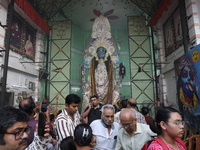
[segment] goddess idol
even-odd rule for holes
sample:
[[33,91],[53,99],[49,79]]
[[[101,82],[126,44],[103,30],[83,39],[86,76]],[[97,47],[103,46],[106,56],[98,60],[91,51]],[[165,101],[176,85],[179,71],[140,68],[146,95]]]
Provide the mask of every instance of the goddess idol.
[[114,72],[115,68],[119,65],[118,54],[115,50],[115,45],[114,47],[113,41],[111,37],[110,26],[110,24],[107,18],[102,15],[95,19],[93,26],[91,38],[92,38],[87,49],[86,48],[84,59],[85,59],[84,66],[85,69],[89,69],[87,82],[85,82],[83,88],[84,92],[83,111],[86,106],[87,106],[89,102],[90,96],[95,95],[97,95],[100,102],[100,103],[105,104],[115,104],[115,103],[119,98],[119,86],[116,85],[116,82],[114,77],[117,73]]

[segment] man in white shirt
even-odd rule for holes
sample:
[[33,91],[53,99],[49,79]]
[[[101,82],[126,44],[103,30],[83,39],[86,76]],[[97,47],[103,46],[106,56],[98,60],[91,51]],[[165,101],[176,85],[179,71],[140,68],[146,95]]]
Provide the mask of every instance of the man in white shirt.
[[96,138],[96,145],[94,149],[95,150],[113,150],[115,149],[118,132],[120,128],[120,126],[118,123],[114,122],[114,117],[115,109],[113,105],[107,104],[102,107],[102,112],[101,119],[96,120],[91,123],[90,125],[93,131],[93,134]]
[[137,123],[136,114],[136,109],[126,108],[122,110],[120,114],[120,118],[121,126],[124,128],[121,128],[118,134],[116,147],[115,150],[140,150],[145,143],[150,140],[154,137],[158,135],[154,133],[153,133],[149,127],[150,126],[145,124],[139,123]]

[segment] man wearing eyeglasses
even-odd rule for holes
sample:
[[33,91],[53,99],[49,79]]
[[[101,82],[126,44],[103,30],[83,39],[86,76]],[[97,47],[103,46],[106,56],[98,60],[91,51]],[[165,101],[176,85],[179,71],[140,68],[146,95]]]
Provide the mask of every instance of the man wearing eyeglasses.
[[37,135],[37,131],[36,130],[34,140],[27,148],[28,139],[28,135],[30,132],[30,128],[27,123],[29,119],[28,115],[23,111],[19,109],[15,108],[11,106],[7,106],[0,109],[0,150],[37,150],[46,150],[47,146],[47,144],[51,139],[52,138],[49,134],[50,129],[49,128],[47,124],[45,127],[45,132],[44,137],[40,137]]
[[89,106],[88,105],[82,115],[83,118],[88,117],[88,124],[91,124],[91,122],[97,119],[100,119],[101,117],[101,112],[100,110],[102,106],[103,105],[99,104],[99,102],[98,97],[95,95],[94,95],[90,97],[90,101]]
[[120,129],[118,134],[116,147],[115,150],[140,150],[145,143],[150,140],[154,137],[158,135],[157,134],[152,132],[148,125],[140,123],[137,123],[136,114],[136,110],[131,108],[126,108],[122,110],[119,117],[120,118],[121,126],[124,127]]

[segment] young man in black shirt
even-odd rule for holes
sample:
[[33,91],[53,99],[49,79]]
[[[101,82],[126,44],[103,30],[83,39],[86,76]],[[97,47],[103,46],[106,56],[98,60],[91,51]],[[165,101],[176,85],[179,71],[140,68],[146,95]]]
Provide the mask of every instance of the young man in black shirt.
[[95,95],[94,95],[90,97],[90,101],[89,106],[88,105],[82,115],[83,118],[88,117],[88,124],[89,124],[93,121],[97,119],[101,119],[101,111],[100,111],[102,106],[103,105],[99,104],[99,101],[97,96]]

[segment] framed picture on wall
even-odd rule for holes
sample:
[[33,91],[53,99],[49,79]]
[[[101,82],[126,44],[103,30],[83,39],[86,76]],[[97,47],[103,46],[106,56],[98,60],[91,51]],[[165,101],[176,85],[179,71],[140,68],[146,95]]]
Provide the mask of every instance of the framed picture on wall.
[[30,25],[26,24],[26,27],[25,36],[26,34],[25,38],[24,49],[26,54],[30,57],[34,59],[35,55],[35,46],[36,36],[36,32]]
[[29,84],[28,88],[31,89],[32,89],[32,87],[33,83],[31,82],[29,82]]
[[166,56],[167,56],[172,53],[175,49],[174,33],[174,30],[172,22],[172,17],[170,17],[165,23],[163,26],[164,37],[165,49],[166,53],[165,51]]
[[175,31],[174,30],[175,34],[175,47],[176,49],[182,45],[183,43],[183,37],[181,24],[181,20],[179,10],[179,8],[178,8],[174,11],[173,16],[174,29]]
[[35,91],[35,83],[32,83],[32,91]]
[[14,13],[11,27],[10,45],[10,46],[12,50],[20,52],[21,51],[22,39],[22,35],[23,31],[22,33],[23,27],[23,19],[16,13]]
[[22,95],[23,99],[27,98],[27,92],[26,91],[22,91]]

